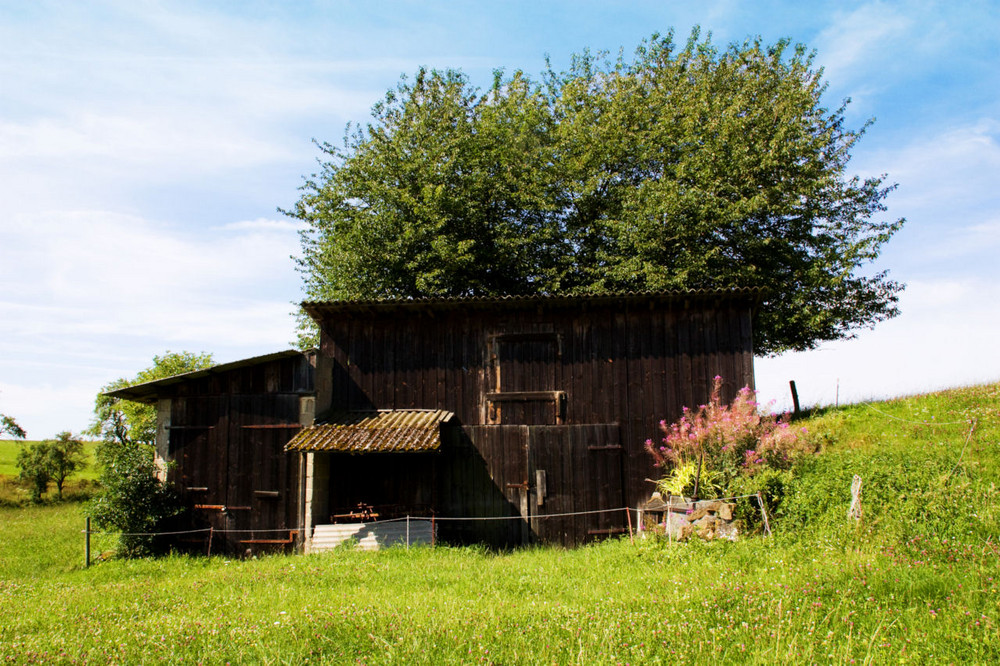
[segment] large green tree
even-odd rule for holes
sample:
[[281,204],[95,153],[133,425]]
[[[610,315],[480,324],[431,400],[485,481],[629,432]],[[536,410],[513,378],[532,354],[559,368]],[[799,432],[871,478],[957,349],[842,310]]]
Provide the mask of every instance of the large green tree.
[[583,52],[564,73],[548,68],[537,83],[521,73],[496,73],[491,88],[483,93],[458,71],[421,71],[389,92],[364,126],[348,126],[342,147],[322,142],[323,169],[305,182],[300,200],[287,213],[305,222],[299,266],[308,299],[489,295],[742,287],[761,288],[764,297],[756,321],[756,352],[763,354],[812,348],[824,341],[848,337],[894,315],[901,286],[873,267],[882,247],[904,221],[883,218],[885,198],[893,188],[883,177],[862,178],[849,174],[850,153],[868,126],[847,128],[844,103],[833,109],[824,106],[822,73],[805,47],[751,40],[720,49],[696,32],[680,47],[671,34],[649,38],[630,59],[608,60]]

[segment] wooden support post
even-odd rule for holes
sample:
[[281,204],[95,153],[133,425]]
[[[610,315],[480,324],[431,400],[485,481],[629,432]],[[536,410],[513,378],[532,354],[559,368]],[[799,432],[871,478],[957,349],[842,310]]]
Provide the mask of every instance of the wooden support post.
[[211,553],[212,543],[214,532],[214,527],[210,526],[209,530],[209,534],[207,550],[207,556],[210,557]]
[[435,519],[433,512],[431,518],[431,545],[432,547],[436,545]]
[[408,549],[410,545],[410,518],[408,514],[406,517],[406,548]]
[[91,541],[90,537],[91,533],[91,517],[86,517],[85,542],[85,566],[89,569],[91,558]]
[[796,387],[795,381],[791,380],[789,383],[793,402],[793,406],[794,414],[798,414],[800,412],[800,408],[799,399]]

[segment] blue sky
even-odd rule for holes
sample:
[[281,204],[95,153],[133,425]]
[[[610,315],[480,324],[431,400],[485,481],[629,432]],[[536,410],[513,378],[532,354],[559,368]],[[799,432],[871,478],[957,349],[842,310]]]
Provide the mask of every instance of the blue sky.
[[60,2],[0,0],[0,412],[14,416],[33,439],[88,427],[95,394],[107,381],[133,375],[166,350],[206,351],[225,362],[287,348],[295,333],[290,304],[302,296],[291,256],[298,252],[297,225],[276,211],[295,203],[303,177],[315,171],[319,154],[311,139],[339,142],[347,122],[363,122],[387,89],[420,66],[461,69],[483,86],[497,67],[538,75],[548,54],[558,69],[581,49],[631,52],[644,37],[674,28],[681,41],[698,24],[720,45],[758,35],[770,43],[784,36],[813,48],[828,83],[828,106],[850,97],[849,124],[876,120],[854,152],[851,170],[860,175],[887,173],[900,187],[888,200],[890,217],[907,217],[907,226],[889,243],[877,268],[908,284],[899,318],[817,351],[757,360],[757,384],[764,399],[787,405],[787,381],[794,378],[805,403],[856,401],[1000,379],[1000,260],[1000,2],[967,2],[497,2]]

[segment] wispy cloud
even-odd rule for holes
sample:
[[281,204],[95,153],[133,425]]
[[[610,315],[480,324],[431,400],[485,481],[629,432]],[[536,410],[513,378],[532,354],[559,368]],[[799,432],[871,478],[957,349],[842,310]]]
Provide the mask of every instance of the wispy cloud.
[[910,12],[896,4],[873,2],[838,14],[826,29],[822,30],[816,39],[816,44],[827,79],[842,85],[853,81],[859,77],[866,77],[874,69],[885,67],[887,56],[897,51],[899,46],[907,37],[917,23]]

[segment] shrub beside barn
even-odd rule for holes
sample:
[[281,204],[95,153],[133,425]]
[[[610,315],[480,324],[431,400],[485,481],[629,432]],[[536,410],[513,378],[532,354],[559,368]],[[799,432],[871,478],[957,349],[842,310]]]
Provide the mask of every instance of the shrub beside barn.
[[122,389],[111,395],[158,404],[158,455],[173,463],[167,477],[189,500],[202,520],[218,529],[227,549],[311,548],[310,538],[335,523],[362,524],[402,517],[434,517],[434,538],[451,543],[484,543],[502,548],[537,541],[568,546],[627,531],[625,509],[648,501],[656,471],[643,443],[657,434],[659,421],[677,419],[683,407],[707,402],[716,374],[726,379],[724,400],[753,381],[751,320],[754,293],[734,290],[606,295],[347,301],[303,304],[322,332],[320,348],[310,353],[283,352]]

